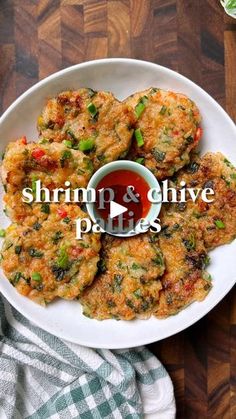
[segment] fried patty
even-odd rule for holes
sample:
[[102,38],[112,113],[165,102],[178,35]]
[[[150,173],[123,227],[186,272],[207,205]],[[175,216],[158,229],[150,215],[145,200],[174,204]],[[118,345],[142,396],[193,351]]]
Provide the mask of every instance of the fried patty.
[[56,205],[51,204],[51,212],[47,219],[42,224],[32,217],[31,222],[21,225],[13,224],[7,228],[6,235],[1,253],[2,259],[1,265],[5,275],[18,292],[40,304],[48,303],[58,297],[66,299],[73,299],[79,296],[85,287],[91,284],[97,271],[97,264],[99,260],[100,242],[100,235],[91,233],[83,234],[81,240],[76,240],[75,224],[75,220],[79,218],[83,218],[87,216],[77,205],[65,205],[59,209],[67,213],[66,218],[61,219],[61,214]]
[[171,176],[189,162],[189,152],[196,147],[201,135],[201,131],[198,127],[201,119],[199,111],[194,102],[182,94],[155,88],[136,93],[126,99],[124,102],[134,109],[136,117],[136,125],[135,136],[130,156],[133,160],[142,159],[144,165],[153,172],[158,179],[162,179]]
[[92,285],[85,290],[80,300],[83,306],[83,312],[86,316],[101,320],[110,318],[119,319],[130,320],[136,317],[148,318],[151,315],[152,311],[158,300],[161,287],[159,277],[164,273],[164,268],[163,257],[158,244],[158,239],[155,235],[149,234],[143,234],[130,238],[115,238],[107,235],[103,238],[102,247],[102,258],[100,262],[100,269],[102,272],[97,277]]
[[7,213],[12,220],[18,222],[22,222],[25,218],[33,213],[41,216],[41,218],[46,218],[44,209],[45,205],[38,204],[34,203],[30,205],[22,202],[22,190],[27,187],[35,189],[36,181],[41,179],[41,186],[51,190],[55,188],[65,188],[65,182],[69,180],[71,188],[86,187],[93,172],[93,167],[89,158],[82,152],[78,150],[68,150],[64,144],[51,143],[43,144],[39,144],[33,143],[25,144],[24,138],[11,143],[7,147],[1,169],[1,176],[6,193],[4,198]]
[[203,236],[205,245],[207,249],[213,249],[218,246],[229,243],[236,238],[236,169],[222,153],[211,153],[209,152],[201,158],[197,156],[193,156],[190,164],[183,170],[179,173],[175,180],[175,187],[180,188],[180,182],[185,181],[188,187],[201,189],[206,188],[210,188],[214,190],[214,195],[207,195],[208,199],[213,199],[213,202],[207,203],[200,197],[194,202],[189,199],[186,203],[176,204],[171,204],[171,211],[181,213],[184,217],[188,219],[189,224],[194,225],[196,229],[201,229]]
[[204,299],[211,288],[211,276],[204,270],[209,262],[209,258],[206,252],[201,231],[191,226],[191,223],[178,213],[169,213],[164,205],[160,216],[162,224],[162,229],[159,237],[160,249],[164,256],[165,267],[166,267],[164,274],[161,278],[162,289],[160,292],[160,298],[155,313],[156,317],[163,318],[177,313],[182,309],[194,301],[200,301]]
[[78,148],[86,152],[91,158],[96,169],[101,166],[109,162],[119,159],[124,158],[129,149],[133,132],[134,118],[132,110],[125,104],[120,102],[114,97],[112,93],[100,91],[96,92],[91,89],[87,89],[83,88],[76,91],[66,91],[61,93],[56,97],[49,100],[43,110],[41,115],[38,120],[38,127],[40,138],[58,142],[66,141],[69,148]]

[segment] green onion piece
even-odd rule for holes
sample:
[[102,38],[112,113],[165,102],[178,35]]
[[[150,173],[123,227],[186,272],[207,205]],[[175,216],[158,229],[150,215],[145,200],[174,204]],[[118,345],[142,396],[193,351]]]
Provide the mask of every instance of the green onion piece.
[[41,207],[41,212],[42,212],[46,214],[50,214],[50,205],[47,203],[43,203]]
[[71,151],[67,150],[66,150],[63,152],[62,153],[61,159],[66,160],[64,159],[69,159],[73,156],[72,155]]
[[0,237],[5,237],[6,234],[4,229],[0,229]]
[[145,104],[140,101],[136,106],[135,109],[135,114],[138,119],[142,114],[145,108]]
[[225,225],[222,220],[217,220],[216,219],[215,224],[218,229],[224,229],[225,227]]
[[87,108],[92,117],[96,117],[94,116],[96,115],[98,111],[95,105],[91,102],[91,103],[88,104]]
[[60,268],[67,269],[69,265],[69,259],[67,251],[65,246],[64,246],[59,249],[59,256],[57,260],[57,264]]
[[20,272],[16,272],[13,279],[14,284],[17,284],[22,276],[22,273]]
[[69,222],[71,221],[69,217],[65,217],[62,221],[67,224],[71,223]]
[[38,250],[34,248],[30,248],[29,250],[28,248],[28,252],[31,257],[38,258],[42,258],[44,254],[43,252],[39,251]]
[[42,279],[42,277],[40,273],[38,272],[33,272],[32,275],[32,279],[35,281],[41,281]]
[[91,136],[90,138],[83,140],[82,139],[79,143],[79,150],[82,151],[88,151],[92,149],[93,149],[94,145],[94,140]]
[[68,140],[64,140],[63,142],[66,147],[71,148],[72,148],[72,142]]
[[136,163],[143,164],[145,159],[143,158],[139,158],[135,160]]
[[138,147],[140,147],[144,145],[143,135],[142,134],[140,128],[139,128],[135,130],[135,136],[137,143]]
[[159,113],[162,115],[164,115],[167,109],[168,108],[164,105],[163,105]]

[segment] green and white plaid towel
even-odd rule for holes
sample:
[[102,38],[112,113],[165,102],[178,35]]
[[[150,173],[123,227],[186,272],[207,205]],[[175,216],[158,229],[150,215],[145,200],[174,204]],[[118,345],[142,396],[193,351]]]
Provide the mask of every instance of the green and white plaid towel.
[[175,417],[175,405],[172,383],[165,369],[155,357],[144,347],[128,350],[94,350],[64,341],[40,329],[32,324],[9,304],[4,298],[0,298],[0,313],[1,317],[0,332],[0,346],[1,350],[0,367],[0,419],[43,419],[47,418],[58,419],[69,419],[73,418],[88,419],[137,419],[141,418],[166,419],[171,419]]

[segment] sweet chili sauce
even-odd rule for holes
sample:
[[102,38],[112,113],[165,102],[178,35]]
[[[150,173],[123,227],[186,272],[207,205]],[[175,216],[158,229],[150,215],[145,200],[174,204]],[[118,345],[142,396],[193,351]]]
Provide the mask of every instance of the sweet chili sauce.
[[[128,223],[130,219],[133,219],[135,223],[146,216],[150,209],[151,204],[147,197],[148,192],[150,188],[148,184],[144,178],[137,173],[133,171],[129,170],[116,170],[106,175],[98,184],[96,188],[97,202],[99,201],[99,190],[103,188],[111,188],[114,192],[114,201],[119,204],[125,206],[128,210],[123,214],[123,219],[124,225]],[[104,203],[104,209],[97,208],[100,215],[103,219],[107,221],[110,213],[110,202],[106,202],[108,203]],[[130,202],[125,202],[124,197],[127,193],[127,186],[131,186],[135,189],[131,192],[136,195],[138,201],[137,203],[130,200]],[[114,218],[114,223],[118,220],[118,216]],[[108,200],[108,195],[105,194],[105,199]]]

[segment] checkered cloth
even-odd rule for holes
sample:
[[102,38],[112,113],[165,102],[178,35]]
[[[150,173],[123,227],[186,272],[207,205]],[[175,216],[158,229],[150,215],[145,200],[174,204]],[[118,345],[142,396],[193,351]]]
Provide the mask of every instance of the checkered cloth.
[[1,353],[0,364],[0,418],[22,419],[68,419],[72,418],[89,419],[111,418],[118,419],[137,419],[141,418],[166,419],[171,419],[175,417],[175,404],[172,383],[164,368],[156,358],[144,347],[130,350],[94,350],[64,341],[40,329],[32,324],[9,304],[4,298],[0,298],[0,349]]

